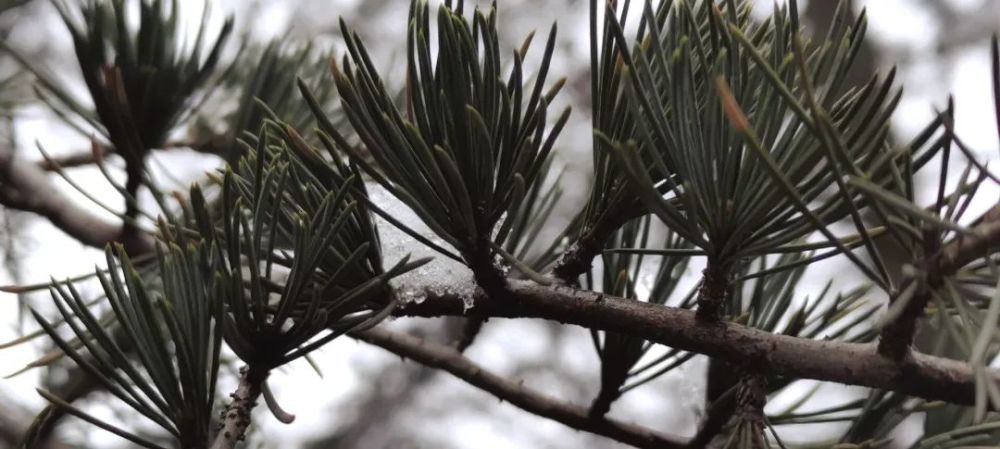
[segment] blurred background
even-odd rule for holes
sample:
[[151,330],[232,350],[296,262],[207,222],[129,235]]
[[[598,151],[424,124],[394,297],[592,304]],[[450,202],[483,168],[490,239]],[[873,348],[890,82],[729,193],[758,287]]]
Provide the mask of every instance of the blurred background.
[[[301,361],[273,375],[272,384],[283,407],[298,416],[293,424],[284,426],[259,409],[254,447],[277,448],[407,449],[412,448],[611,448],[617,445],[520,411],[451,377],[348,339],[338,339],[316,355],[318,370]],[[989,79],[989,36],[1000,29],[1000,0],[853,0],[851,6],[857,12],[866,7],[869,20],[868,38],[853,75],[857,83],[897,66],[897,83],[906,87],[894,120],[894,135],[905,142],[955,96],[957,133],[985,160],[995,163],[998,157]],[[559,38],[550,77],[566,76],[568,83],[559,101],[573,106],[571,121],[557,143],[556,167],[563,170],[564,195],[551,228],[556,233],[582,205],[588,192],[590,156],[588,1],[584,0],[498,0],[499,21],[506,48],[515,48],[532,29],[544,34],[555,20],[559,25]],[[404,61],[407,0],[208,0],[212,24],[218,29],[227,13],[236,16],[237,36],[261,43],[277,37],[341,51],[338,18],[342,18],[362,35],[384,74]],[[542,392],[586,405],[600,386],[597,358],[585,329],[531,320],[490,321],[466,355],[497,373],[522,380]],[[84,274],[103,262],[103,252],[83,246],[37,216],[0,208],[0,285],[36,283]],[[693,435],[703,412],[705,359],[698,356],[678,369],[625,395],[612,409],[612,416],[682,435]],[[57,77],[76,84],[85,98],[68,33],[48,0],[0,0],[0,39],[49,68]],[[62,124],[35,96],[28,76],[0,98],[14,105],[0,123],[0,142],[26,159],[41,159],[36,144],[55,156],[77,154],[90,148],[87,137]],[[0,448],[13,447],[44,402],[34,391],[35,386],[65,383],[66,370],[56,368],[33,370],[0,381]],[[165,190],[183,190],[192,181],[220,165],[220,159],[183,148],[155,153],[150,168]],[[8,342],[35,328],[24,305],[47,311],[48,294],[0,294],[0,342]],[[129,447],[124,441],[70,417],[57,430],[62,447]],[[861,281],[851,268],[835,261],[811,266],[802,295],[834,278],[837,288],[847,288]],[[13,373],[51,349],[41,340],[0,351],[0,376]],[[95,167],[85,166],[68,170],[73,179],[95,198],[117,198],[117,193]],[[838,2],[831,0],[800,1],[810,34],[823,36]],[[389,325],[444,341],[455,339],[455,324],[445,320],[400,320]],[[107,394],[94,393],[82,403],[100,417],[137,426],[143,425],[117,408]],[[787,442],[804,441],[819,435],[837,435],[839,424],[779,428]],[[896,447],[906,447],[923,423],[917,414],[898,427]],[[824,385],[814,401],[863,395],[860,389]],[[53,174],[62,192],[81,204],[91,204],[86,197]],[[18,72],[17,63],[0,53],[0,81]],[[184,0],[182,9],[196,18],[206,6],[202,0]],[[457,267],[440,265],[431,274],[460,279]],[[756,9],[763,18],[773,6],[763,0]],[[693,285],[701,268],[692,263],[688,285]],[[192,128],[177,130],[179,141],[191,136]],[[229,391],[234,380],[224,379],[220,391]],[[782,408],[783,398],[777,397],[768,406]],[[408,252],[406,245],[390,251]],[[92,204],[95,213],[107,213]],[[390,77],[389,85],[402,86]]]

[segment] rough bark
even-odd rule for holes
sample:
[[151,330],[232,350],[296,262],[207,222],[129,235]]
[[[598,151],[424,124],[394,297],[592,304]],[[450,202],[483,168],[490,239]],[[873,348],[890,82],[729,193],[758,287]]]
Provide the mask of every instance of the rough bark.
[[237,389],[231,395],[232,402],[226,408],[222,415],[222,426],[210,449],[233,449],[237,447],[238,443],[244,440],[246,432],[251,422],[251,413],[262,393],[263,384],[269,374],[265,371],[260,371],[252,368],[244,367],[241,371],[241,376]]
[[[894,360],[877,352],[875,345],[816,340],[773,334],[731,322],[707,323],[696,318],[694,312],[684,309],[654,305],[561,286],[546,287],[525,281],[510,281],[510,291],[516,301],[493,302],[484,297],[477,297],[474,308],[491,317],[514,318],[540,318],[596,329],[632,335],[671,347],[715,357],[737,366],[752,366],[764,374],[800,379],[810,379],[889,390],[932,400],[940,400],[960,404],[973,404],[975,400],[975,379],[973,369],[966,363],[912,352],[904,360]],[[419,304],[405,304],[396,311],[396,315],[430,317],[464,314],[464,304],[460,298],[433,295]],[[992,369],[987,375],[1000,382],[1000,373]]]

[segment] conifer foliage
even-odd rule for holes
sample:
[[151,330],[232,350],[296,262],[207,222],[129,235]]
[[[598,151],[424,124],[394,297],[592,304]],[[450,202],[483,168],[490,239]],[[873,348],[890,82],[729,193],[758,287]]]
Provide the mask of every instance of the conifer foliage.
[[[3,42],[2,49],[35,76],[38,97],[59,117],[93,138],[93,162],[107,175],[104,156],[119,155],[125,163],[126,183],[118,188],[127,205],[111,233],[41,186],[39,167],[0,155],[0,205],[38,213],[83,241],[106,246],[106,265],[88,276],[37,286],[4,287],[9,291],[50,290],[53,307],[37,305],[30,311],[40,329],[10,344],[46,337],[59,349],[30,365],[35,368],[66,359],[85,377],[160,429],[140,431],[106,422],[59,393],[38,390],[50,404],[27,433],[22,447],[42,447],[57,412],[74,416],[146,448],[239,448],[252,425],[251,413],[261,396],[276,420],[292,422],[268,386],[269,374],[346,335],[449,373],[528,412],[632,446],[648,448],[781,448],[799,425],[836,422],[839,436],[812,443],[849,449],[890,445],[898,424],[916,412],[927,412],[918,448],[1000,444],[1000,372],[994,369],[1000,301],[1000,204],[986,193],[1000,187],[1000,179],[956,133],[951,103],[907,143],[890,137],[890,120],[902,94],[892,71],[858,86],[847,81],[868,24],[842,3],[826,36],[805,37],[795,0],[776,7],[768,18],[751,14],[751,1],[590,1],[592,173],[590,195],[552,242],[544,239],[563,189],[555,162],[570,108],[556,109],[564,79],[551,80],[557,35],[554,23],[539,50],[532,50],[533,33],[518,48],[504,48],[497,34],[504,13],[494,4],[409,2],[404,64],[394,73],[377,69],[361,31],[341,20],[342,46],[335,52],[281,41],[233,46],[231,17],[213,34],[204,15],[193,40],[184,36],[180,0],[53,0],[71,36],[88,99],[80,99],[44,67]],[[577,406],[491,372],[453,348],[380,327],[386,317],[436,317],[468,313],[479,327],[486,318],[540,318],[587,328],[597,353],[595,396]],[[694,437],[617,420],[614,404],[700,356],[709,357],[704,416]],[[397,278],[436,260],[385,257],[380,241],[388,224],[471,271],[478,290],[472,298],[438,291],[402,289]],[[169,140],[181,127],[199,140],[182,144],[220,157],[224,164],[184,192],[167,195],[148,173],[147,154],[178,145]],[[800,379],[866,387],[868,399],[840,402],[814,400]],[[841,292],[814,264],[832,258],[850,262],[867,285]],[[429,233],[397,219],[368,193],[377,187],[412,210]],[[1000,54],[992,39],[992,91],[1000,134]],[[785,410],[764,407],[776,395],[799,395]],[[219,392],[220,378],[239,370],[235,392]],[[692,267],[704,267],[694,288],[683,287]],[[90,298],[80,285],[96,280],[103,294]],[[807,292],[801,281],[812,275],[826,288]],[[232,110],[213,110],[209,97],[229,100]],[[138,188],[147,185],[153,205],[139,201]],[[70,181],[58,160],[48,157],[48,165]]]

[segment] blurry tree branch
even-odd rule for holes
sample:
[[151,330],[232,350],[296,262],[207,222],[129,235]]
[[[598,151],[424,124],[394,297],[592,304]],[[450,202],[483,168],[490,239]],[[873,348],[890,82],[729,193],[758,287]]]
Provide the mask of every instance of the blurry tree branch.
[[936,46],[937,52],[943,54],[952,52],[966,46],[981,44],[984,32],[995,31],[1000,14],[997,10],[998,2],[994,0],[985,0],[963,10],[951,2],[932,0],[920,0],[920,4],[927,8],[940,23],[940,29],[948,31],[940,33],[937,39]]
[[55,226],[73,238],[86,245],[101,248],[111,242],[122,242],[129,253],[138,254],[152,250],[152,240],[147,236],[139,234],[134,238],[126,239],[121,225],[108,222],[69,200],[51,183],[45,171],[35,164],[15,157],[12,152],[0,150],[0,204],[7,207],[35,213],[46,218]]
[[[37,160],[38,167],[46,171],[56,171],[60,169],[85,166],[95,164],[107,156],[115,154],[114,147],[95,145],[94,149],[90,150],[77,152],[61,156],[55,156],[50,159]],[[168,143],[158,150],[166,150],[189,149],[199,153],[222,156],[225,152],[223,137],[195,141],[180,141]]]
[[[4,447],[15,447],[22,441],[29,426],[29,424],[26,411],[17,409],[11,401],[0,401],[0,444]],[[34,447],[38,449],[67,449],[69,446],[53,441],[49,441]]]
[[[419,406],[418,396],[421,390],[438,378],[439,370],[420,364],[408,364],[389,370],[379,370],[370,376],[369,385],[348,402],[350,413],[337,414],[335,428],[308,443],[306,449],[321,449],[331,447],[346,449],[391,449],[399,447],[402,440],[410,441],[413,437],[412,433],[403,431],[411,425],[410,416],[407,412]],[[455,347],[455,342],[462,337],[467,319],[457,317],[447,317],[443,320],[425,323],[408,331],[413,335],[448,346]],[[434,441],[433,446],[440,447],[444,442]]]
[[530,390],[521,384],[492,373],[475,364],[453,348],[406,335],[378,328],[352,334],[359,339],[425,365],[446,371],[474,386],[531,413],[562,423],[575,429],[597,434],[641,448],[667,449],[685,447],[678,438],[662,434],[630,424],[604,418],[591,418],[587,408],[552,398]]
[[67,168],[73,168],[91,165],[96,163],[111,153],[101,148],[101,153],[96,154],[92,151],[80,152],[37,161],[37,166],[43,170],[48,171],[55,171]]

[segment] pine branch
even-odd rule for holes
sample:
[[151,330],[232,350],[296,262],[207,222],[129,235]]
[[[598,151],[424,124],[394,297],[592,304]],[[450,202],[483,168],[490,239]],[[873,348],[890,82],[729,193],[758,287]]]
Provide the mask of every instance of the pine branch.
[[[970,405],[975,403],[975,373],[968,363],[917,353],[904,360],[896,360],[883,356],[872,345],[807,339],[769,333],[731,322],[705,323],[690,310],[654,305],[561,286],[544,287],[529,282],[510,280],[511,301],[494,302],[485,297],[476,297],[473,309],[485,316],[511,318],[542,318],[599,330],[628,334],[671,347],[715,357],[766,374],[798,379],[811,379],[894,391],[927,399]],[[444,295],[429,295],[421,304],[408,303],[396,310],[396,315],[429,317],[464,314],[465,306],[461,298]],[[1000,372],[992,370],[987,373],[1000,383]]]
[[954,273],[964,266],[979,258],[986,256],[991,249],[995,251],[1000,245],[1000,203],[981,218],[978,225],[971,230],[970,235],[960,236],[955,240],[946,245],[939,251],[927,260],[928,269],[938,273]]
[[222,427],[210,449],[233,449],[237,447],[238,443],[244,440],[246,431],[251,423],[251,413],[257,402],[262,392],[263,384],[267,377],[267,372],[243,367],[241,371],[240,381],[235,392],[231,394],[232,401],[223,412],[222,419]]
[[723,429],[733,416],[737,406],[735,384],[730,390],[720,396],[714,403],[710,404],[706,416],[703,418],[698,430],[695,435],[689,442],[687,447],[691,449],[697,449],[706,447]]
[[736,391],[736,400],[738,412],[735,417],[734,428],[723,448],[744,449],[765,449],[770,447],[765,435],[767,424],[764,409],[766,402],[766,393],[763,376],[749,373],[742,375]]
[[645,207],[637,198],[615,203],[605,211],[593,226],[585,231],[562,257],[553,270],[553,275],[566,285],[578,285],[577,279],[590,268],[594,258],[600,254],[612,234],[630,220],[638,217],[645,213]]
[[83,244],[101,249],[110,242],[119,242],[125,245],[127,252],[134,255],[150,252],[153,248],[151,238],[137,233],[128,239],[121,225],[109,223],[70,201],[49,180],[45,172],[33,163],[16,158],[12,152],[0,150],[0,204],[10,208],[36,213],[46,218],[56,227]]
[[1000,245],[1000,204],[977,220],[978,224],[969,235],[961,235],[935,252],[918,264],[925,275],[925,279],[910,278],[906,284],[899,288],[899,292],[904,292],[913,287],[913,282],[921,282],[913,296],[906,305],[899,317],[884,327],[881,334],[878,348],[878,352],[892,359],[901,360],[907,355],[917,330],[917,322],[924,315],[924,310],[931,298],[933,290],[939,288],[945,278],[954,274],[964,266],[979,258],[987,255]]
[[661,434],[657,432],[630,424],[604,418],[591,419],[586,408],[537,393],[516,382],[489,372],[465,357],[453,348],[428,341],[420,338],[381,329],[371,329],[355,333],[354,337],[425,365],[446,371],[474,386],[490,393],[528,412],[559,422],[575,429],[601,435],[639,448],[660,449],[681,448],[685,446],[678,438]]
[[698,318],[707,322],[716,322],[723,318],[725,311],[726,294],[731,282],[732,272],[732,263],[725,261],[721,261],[714,257],[709,257],[706,267],[703,271],[703,276],[697,299],[698,308],[696,314]]

